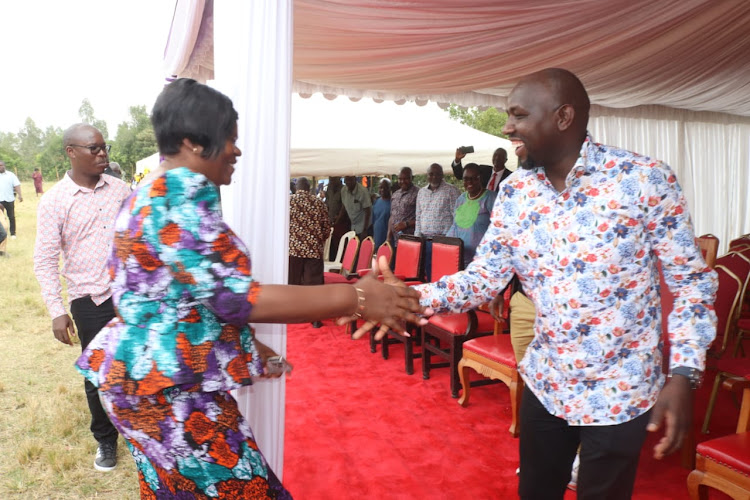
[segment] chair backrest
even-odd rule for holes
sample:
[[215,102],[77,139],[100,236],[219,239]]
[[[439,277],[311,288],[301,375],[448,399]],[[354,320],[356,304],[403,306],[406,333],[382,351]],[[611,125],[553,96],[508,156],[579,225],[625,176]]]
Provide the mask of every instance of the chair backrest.
[[703,255],[704,259],[709,267],[713,268],[716,261],[719,243],[719,238],[711,234],[706,234],[696,238],[696,241]]
[[734,320],[739,309],[740,303],[741,281],[735,274],[720,263],[717,263],[714,269],[718,275],[719,281],[715,304],[715,310],[717,317],[717,330],[715,339],[710,350],[713,356],[718,357],[722,355],[733,340],[735,327]]
[[393,249],[390,242],[385,241],[378,249],[376,255],[376,259],[379,260],[381,256],[385,257],[387,259],[389,267],[391,266],[392,262],[393,253]]
[[323,259],[324,261],[328,260],[329,255],[330,251],[330,247],[332,239],[333,232],[333,228],[332,226],[329,232],[329,235],[324,244],[323,253]]
[[439,236],[434,236],[432,242],[432,270],[431,277],[434,282],[444,276],[456,273],[463,268],[463,241],[458,238]]
[[359,240],[356,235],[349,239],[341,261],[341,274],[349,274],[354,272],[355,268],[357,254],[359,246]]
[[733,250],[737,247],[746,246],[750,246],[750,234],[746,234],[730,241],[729,244],[729,251]]
[[368,236],[360,243],[358,256],[356,265],[355,270],[367,269],[371,267],[374,248],[374,241],[372,237]]
[[352,238],[356,236],[355,231],[348,231],[342,235],[339,241],[337,249],[336,257],[332,262],[339,264],[342,260],[348,241]]
[[424,244],[422,238],[411,235],[399,235],[396,252],[394,270],[394,274],[408,280],[418,280],[421,275],[422,269],[422,252]]
[[[750,257],[739,252],[732,251],[717,259],[717,263],[721,264],[732,272],[739,279],[741,284],[740,299],[740,303],[744,302],[747,289],[750,282]],[[737,311],[738,316],[741,311]]]

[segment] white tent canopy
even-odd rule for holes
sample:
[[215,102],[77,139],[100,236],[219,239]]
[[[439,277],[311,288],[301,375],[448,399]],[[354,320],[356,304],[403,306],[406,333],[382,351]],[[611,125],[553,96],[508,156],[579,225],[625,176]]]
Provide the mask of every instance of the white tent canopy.
[[491,164],[493,152],[501,146],[509,153],[508,168],[515,168],[517,162],[509,141],[477,130],[450,119],[448,113],[433,103],[417,110],[414,102],[399,106],[391,102],[377,103],[367,99],[354,103],[343,97],[330,102],[319,93],[306,100],[295,95],[292,99],[290,169],[291,177],[304,175],[310,176],[390,174],[395,176],[403,166],[410,166],[415,174],[425,173],[431,163],[442,164],[446,173],[450,173],[450,165],[458,146],[474,146],[476,153],[467,155],[465,162]]
[[[476,153],[467,155],[465,163],[491,164],[493,152],[500,146],[509,154],[508,168],[514,169],[518,163],[509,141],[477,130],[450,119],[448,113],[433,103],[418,109],[414,102],[399,106],[391,102],[376,103],[368,98],[356,103],[342,97],[331,101],[318,94],[306,99],[295,95],[292,99],[290,173],[292,177],[304,176],[325,177],[335,175],[397,175],[402,166],[410,166],[416,174],[425,173],[430,164],[438,163],[443,166],[446,174],[450,173],[450,165],[457,146],[474,146]],[[159,164],[160,157],[157,153],[136,162],[136,171],[142,173],[145,169],[152,170]]]
[[136,173],[144,173],[146,170],[151,171],[158,167],[160,163],[160,153],[158,152],[150,156],[140,160],[136,162]]

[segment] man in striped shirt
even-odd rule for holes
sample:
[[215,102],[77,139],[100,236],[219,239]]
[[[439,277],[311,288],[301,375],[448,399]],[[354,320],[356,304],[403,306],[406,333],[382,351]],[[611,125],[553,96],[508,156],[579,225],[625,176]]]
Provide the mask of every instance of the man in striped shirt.
[[[76,124],[67,129],[63,136],[63,143],[72,167],[40,200],[38,208],[38,223],[34,259],[34,270],[41,287],[42,295],[52,320],[52,331],[59,342],[72,346],[77,332],[83,350],[105,324],[115,316],[107,264],[114,235],[114,222],[123,201],[128,197],[130,190],[126,183],[114,177],[102,174],[109,164],[108,153],[110,146],[106,144],[100,131],[88,124]],[[108,471],[116,466],[116,448],[118,433],[109,420],[101,405],[96,387],[86,380],[85,390],[92,419],[90,428],[99,445],[94,465],[97,470]],[[66,280],[72,320],[66,311],[62,296],[60,273]],[[57,270],[61,253],[63,260],[62,271]]]

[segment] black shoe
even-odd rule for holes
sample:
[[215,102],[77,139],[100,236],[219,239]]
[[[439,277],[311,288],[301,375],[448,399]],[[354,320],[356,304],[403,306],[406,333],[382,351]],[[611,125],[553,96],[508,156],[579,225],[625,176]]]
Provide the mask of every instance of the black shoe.
[[312,327],[315,328],[321,328],[323,325],[321,321],[314,321],[316,322],[312,322]]
[[117,464],[117,443],[116,442],[101,442],[98,447],[94,465],[96,470],[105,472],[113,470]]

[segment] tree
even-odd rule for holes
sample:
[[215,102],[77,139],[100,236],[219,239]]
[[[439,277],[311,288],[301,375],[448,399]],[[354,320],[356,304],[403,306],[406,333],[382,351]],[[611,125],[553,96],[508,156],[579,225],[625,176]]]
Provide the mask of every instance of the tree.
[[507,118],[507,114],[503,112],[499,112],[496,108],[491,107],[481,112],[478,107],[462,108],[454,104],[450,104],[446,110],[449,114],[450,118],[464,124],[481,131],[500,137],[507,138],[502,132],[502,129],[505,125]]
[[149,156],[158,150],[153,130],[145,105],[133,106],[129,107],[130,118],[127,122],[123,122],[119,125],[111,156],[113,160],[119,163],[126,177],[132,177],[135,172],[135,163],[140,160]]
[[102,134],[102,135],[106,141],[108,137],[108,131],[106,122],[95,118],[93,107],[88,99],[84,98],[78,112],[82,122],[89,124],[97,128]]
[[41,150],[36,158],[36,163],[43,175],[47,179],[54,178],[59,180],[61,176],[67,169],[67,157],[64,151],[63,144],[63,130],[58,127],[48,127],[44,134],[43,145]]
[[19,175],[25,178],[29,178],[35,166],[36,156],[41,150],[43,142],[43,133],[41,129],[37,127],[33,119],[28,117],[23,128],[17,133],[17,146],[16,150],[20,159],[20,164],[17,166]]

